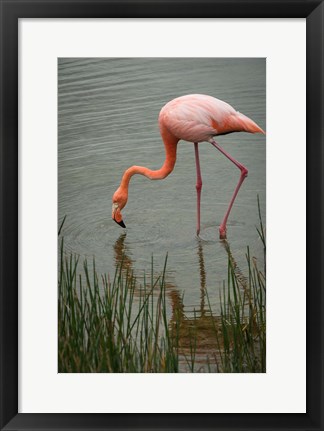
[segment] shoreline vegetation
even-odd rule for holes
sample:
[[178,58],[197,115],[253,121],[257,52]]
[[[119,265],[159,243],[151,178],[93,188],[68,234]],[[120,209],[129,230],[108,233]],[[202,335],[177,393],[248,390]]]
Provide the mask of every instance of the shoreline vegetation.
[[[247,246],[246,252],[247,270],[244,275],[237,267],[228,244],[225,243],[228,259],[228,276],[220,294],[221,311],[219,316],[213,312],[206,291],[207,309],[203,314],[194,312],[193,318],[186,316],[181,305],[170,312],[165,278],[167,265],[167,255],[162,273],[156,277],[152,258],[151,273],[141,283],[123,267],[123,261],[117,266],[113,280],[106,274],[99,276],[96,271],[94,259],[90,265],[85,259],[81,264],[79,256],[64,251],[64,238],[60,238],[60,251],[58,281],[58,372],[63,373],[138,373],[216,372],[225,373],[266,373],[266,240],[260,212],[260,205],[258,199],[259,221],[258,233],[263,245],[264,253],[264,265],[261,271]],[[60,236],[65,217],[59,229]]]

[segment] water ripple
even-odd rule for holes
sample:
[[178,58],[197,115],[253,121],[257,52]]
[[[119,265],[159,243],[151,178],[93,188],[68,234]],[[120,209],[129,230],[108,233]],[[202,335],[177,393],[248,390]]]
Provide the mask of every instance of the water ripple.
[[[258,59],[116,59],[59,59],[58,76],[58,148],[59,220],[68,215],[63,230],[66,249],[89,258],[95,255],[98,272],[114,273],[116,265],[123,259],[126,266],[142,281],[144,270],[149,274],[153,255],[155,274],[161,274],[167,253],[168,259],[166,279],[170,298],[185,293],[185,311],[191,311],[202,306],[203,292],[207,289],[214,309],[219,306],[219,290],[227,276],[227,252],[223,242],[219,240],[218,228],[238,180],[238,170],[211,146],[203,144],[199,146],[203,181],[201,234],[196,238],[196,178],[193,145],[183,142],[179,143],[178,158],[174,172],[166,180],[153,182],[138,176],[133,178],[130,185],[128,205],[123,212],[127,229],[123,230],[111,220],[111,197],[118,185],[124,170],[131,165],[142,165],[155,169],[163,165],[164,151],[158,127],[157,120],[160,109],[171,98],[190,93],[206,93],[227,101],[241,111],[258,121],[261,127],[265,127],[265,62]],[[245,257],[247,244],[259,260],[263,255],[262,246],[255,228],[258,223],[257,194],[261,198],[263,218],[265,222],[265,139],[260,135],[234,134],[218,138],[221,144],[249,169],[249,176],[243,184],[228,221],[228,243],[239,267],[244,269],[246,265]]]

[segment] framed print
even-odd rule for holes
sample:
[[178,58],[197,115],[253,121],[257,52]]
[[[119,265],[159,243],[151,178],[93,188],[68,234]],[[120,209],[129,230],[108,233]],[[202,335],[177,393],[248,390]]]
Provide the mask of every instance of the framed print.
[[135,428],[296,429],[323,429],[321,406],[323,386],[322,323],[322,238],[323,24],[323,2],[175,2],[111,2],[69,1],[15,2],[1,1],[1,317],[1,429],[130,429]]

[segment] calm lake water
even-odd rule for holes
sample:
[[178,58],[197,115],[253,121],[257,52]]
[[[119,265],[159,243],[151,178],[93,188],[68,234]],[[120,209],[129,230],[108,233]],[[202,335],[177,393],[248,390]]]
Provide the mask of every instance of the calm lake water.
[[[208,142],[199,144],[203,182],[201,212],[201,235],[196,237],[196,176],[193,144],[182,141],[178,144],[177,162],[173,173],[163,181],[151,181],[139,175],[133,177],[130,184],[128,204],[123,211],[126,231],[111,220],[111,197],[119,185],[123,173],[130,165],[142,165],[156,170],[164,162],[164,148],[159,132],[157,120],[160,108],[171,99],[185,94],[198,93],[208,94],[230,103],[233,107],[251,118],[262,128],[266,130],[266,59],[151,59],[147,58],[117,59],[58,59],[58,170],[59,192],[58,196],[59,222],[66,216],[63,232],[66,249],[92,260],[94,255],[98,272],[114,275],[116,265],[124,258],[124,263],[141,281],[144,273],[150,274],[152,255],[154,260],[154,272],[158,275],[163,269],[166,253],[168,257],[166,278],[170,305],[183,300],[184,310],[189,316],[193,311],[202,312],[206,306],[204,294],[206,288],[214,311],[220,313],[219,294],[227,275],[228,258],[224,242],[220,241],[218,229],[239,178],[239,170]],[[239,268],[244,272],[246,247],[250,245],[251,253],[263,265],[263,248],[256,230],[258,223],[257,195],[259,195],[264,225],[266,221],[266,137],[260,134],[235,133],[215,138],[229,153],[249,169],[249,175],[243,184],[230,215],[227,227],[228,245]]]

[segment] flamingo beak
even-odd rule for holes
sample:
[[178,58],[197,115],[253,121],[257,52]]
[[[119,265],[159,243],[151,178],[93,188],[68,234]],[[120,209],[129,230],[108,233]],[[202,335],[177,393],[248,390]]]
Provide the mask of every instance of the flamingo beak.
[[126,228],[126,226],[123,221],[124,220],[118,221],[114,218],[114,221],[123,228]]
[[126,226],[123,221],[121,213],[118,207],[118,204],[114,203],[113,202],[112,211],[112,219],[119,225],[123,228],[126,228]]

